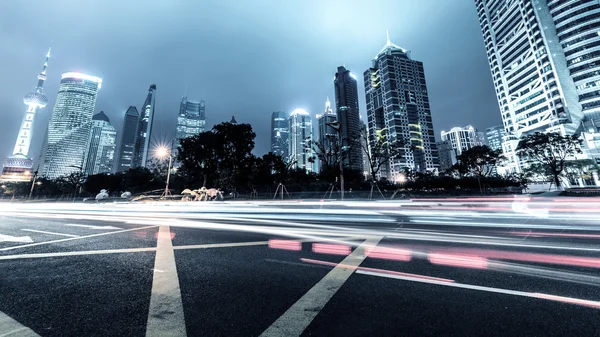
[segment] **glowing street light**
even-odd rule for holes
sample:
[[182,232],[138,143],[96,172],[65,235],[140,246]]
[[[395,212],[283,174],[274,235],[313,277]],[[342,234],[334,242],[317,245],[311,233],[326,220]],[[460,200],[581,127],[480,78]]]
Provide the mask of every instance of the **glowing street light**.
[[155,157],[159,159],[164,159],[168,156],[169,160],[167,172],[167,176],[165,190],[161,196],[161,198],[166,198],[166,196],[170,194],[169,191],[169,185],[172,162],[173,158],[171,154],[171,150],[167,146],[161,145],[162,146],[158,146],[155,150]]

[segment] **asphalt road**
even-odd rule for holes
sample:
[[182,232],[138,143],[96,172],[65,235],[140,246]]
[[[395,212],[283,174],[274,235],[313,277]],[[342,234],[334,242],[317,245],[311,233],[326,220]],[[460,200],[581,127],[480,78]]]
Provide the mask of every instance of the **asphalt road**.
[[596,199],[437,199],[394,202],[263,202],[109,204],[0,204],[0,336],[407,336],[600,336],[600,212]]

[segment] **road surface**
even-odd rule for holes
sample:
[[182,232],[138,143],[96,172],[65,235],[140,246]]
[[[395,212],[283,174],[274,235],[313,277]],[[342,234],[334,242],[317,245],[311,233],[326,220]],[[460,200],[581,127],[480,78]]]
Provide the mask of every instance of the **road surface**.
[[0,203],[0,336],[406,336],[600,336],[600,212],[596,198],[563,199],[508,197],[504,198],[429,199],[382,202],[325,202],[311,201],[195,203],[28,204]]

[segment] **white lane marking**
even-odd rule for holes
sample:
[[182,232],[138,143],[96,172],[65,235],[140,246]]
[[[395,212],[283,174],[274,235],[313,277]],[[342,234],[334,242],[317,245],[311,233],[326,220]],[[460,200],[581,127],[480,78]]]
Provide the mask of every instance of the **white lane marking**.
[[80,227],[82,227],[90,229],[109,230],[119,229],[123,229],[122,228],[111,226],[97,226],[93,225],[75,224],[65,224],[65,226]]
[[30,243],[34,241],[28,236],[18,237],[0,234],[0,242],[13,242]]
[[257,241],[255,242],[250,242],[228,243],[205,244],[195,245],[175,246],[172,248],[176,250],[187,249],[199,249],[216,248],[237,247],[250,246],[267,245],[269,241]]
[[72,237],[79,237],[79,235],[68,234],[60,233],[45,231],[30,229],[20,229],[23,231],[39,233],[46,234],[61,236]]
[[356,273],[380,277],[390,278],[416,282],[425,283],[458,288],[504,294],[541,299],[552,300],[571,304],[575,304],[600,309],[600,302],[596,301],[573,298],[540,293],[524,292],[520,291],[497,288],[450,282],[445,282],[434,280],[390,274],[369,271],[357,270]]
[[[3,248],[0,249],[0,251],[4,251],[34,246],[43,245],[68,241],[75,240],[83,239],[100,236],[115,234],[132,231],[153,228],[157,227],[153,225],[152,226],[148,226],[129,229],[118,231],[111,231],[113,232],[94,234],[85,236],[81,236],[74,238],[68,238],[41,242],[22,245]],[[32,242],[34,241],[29,241]]]
[[141,252],[156,251],[156,247],[148,247],[144,248],[138,248],[120,249],[102,250],[80,251],[61,252],[51,253],[25,254],[0,256],[0,260],[28,259],[35,258],[58,257],[89,255],[115,254],[122,253],[128,253]]
[[24,326],[18,322],[2,312],[0,312],[0,337],[18,337],[16,336],[23,337],[39,337],[39,335],[32,330],[25,326]]
[[265,331],[260,335],[265,337],[270,336],[300,336],[316,316],[363,261],[366,257],[365,248],[376,246],[383,237],[368,238],[360,245],[356,249],[334,268],[281,316]]
[[146,331],[146,336],[186,336],[186,329],[180,288],[172,243],[171,233],[169,226],[160,226],[158,234],[157,246],[150,303]]

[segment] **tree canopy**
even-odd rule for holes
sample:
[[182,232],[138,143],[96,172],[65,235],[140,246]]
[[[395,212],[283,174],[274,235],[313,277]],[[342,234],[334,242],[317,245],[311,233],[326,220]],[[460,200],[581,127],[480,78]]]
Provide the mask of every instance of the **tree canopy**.
[[519,155],[532,164],[536,163],[542,166],[542,170],[548,170],[557,189],[561,186],[560,176],[565,169],[565,163],[570,160],[574,160],[576,154],[582,153],[581,147],[582,141],[577,134],[564,136],[558,133],[546,133],[536,132],[529,135],[523,136],[519,142],[516,150]]

